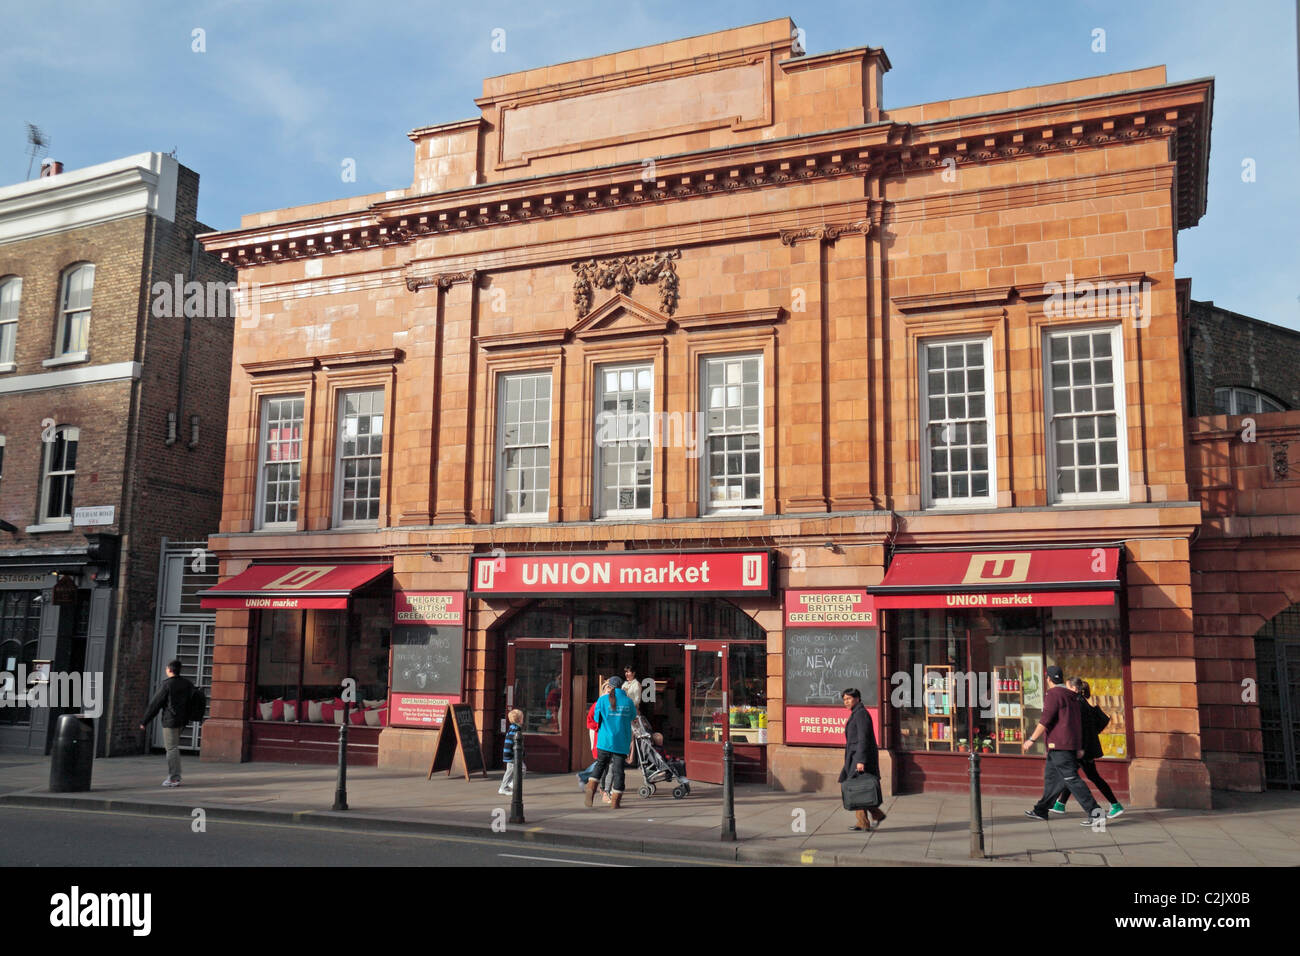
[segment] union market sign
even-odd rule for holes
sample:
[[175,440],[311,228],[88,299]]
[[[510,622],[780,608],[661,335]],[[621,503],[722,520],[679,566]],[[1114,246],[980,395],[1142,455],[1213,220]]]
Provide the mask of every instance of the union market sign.
[[721,596],[771,595],[773,579],[773,551],[766,549],[745,551],[530,554],[476,556],[471,563],[471,593],[478,597],[514,597],[538,595],[580,597],[605,596],[663,596],[676,595]]

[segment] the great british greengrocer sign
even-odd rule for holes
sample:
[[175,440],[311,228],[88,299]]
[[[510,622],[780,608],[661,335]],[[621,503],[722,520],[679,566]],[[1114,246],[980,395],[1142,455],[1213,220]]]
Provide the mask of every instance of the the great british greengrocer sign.
[[726,552],[608,552],[581,554],[527,554],[476,556],[471,563],[471,592],[478,597],[547,595],[579,597],[594,596],[643,596],[689,594],[721,596],[769,595],[772,587],[772,551],[766,550]]

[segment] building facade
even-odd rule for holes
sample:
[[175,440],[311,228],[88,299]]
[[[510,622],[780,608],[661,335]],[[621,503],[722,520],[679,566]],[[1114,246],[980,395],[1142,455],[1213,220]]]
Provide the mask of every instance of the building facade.
[[841,762],[839,690],[858,685],[876,715],[887,789],[964,788],[968,750],[982,749],[989,792],[1026,792],[1041,784],[1041,755],[1021,756],[1051,662],[1087,677],[1109,713],[1106,771],[1122,795],[1146,804],[1208,806],[1210,779],[1202,751],[1189,543],[1201,519],[1186,473],[1182,320],[1174,280],[1176,235],[1203,215],[1213,81],[1168,82],[1163,67],[896,109],[884,107],[885,51],[868,47],[804,55],[787,18],[486,80],[475,118],[412,130],[416,164],[410,189],[247,216],[240,227],[202,240],[255,290],[235,338],[221,533],[210,539],[223,579],[203,600],[218,611],[212,706],[202,745],[205,759],[332,759],[338,722],[351,722],[354,759],[425,770],[446,704],[468,703],[491,754],[510,704],[525,709],[530,765],[563,772],[589,763],[583,718],[601,677],[633,665],[643,686],[642,709],[695,779],[715,779],[729,738],[743,775],[794,791],[832,787]]
[[142,742],[138,729],[153,679],[155,601],[161,538],[203,539],[218,521],[233,318],[224,307],[212,315],[197,297],[185,311],[184,285],[233,283],[235,271],[198,247],[194,235],[208,229],[196,220],[199,176],[166,154],[145,153],[65,173],[60,164],[47,164],[40,179],[0,188],[0,519],[6,522],[0,554],[0,664],[10,696],[0,714],[0,748],[45,753],[60,708],[22,705],[14,698],[50,674],[98,674],[98,747],[101,754],[137,752]]

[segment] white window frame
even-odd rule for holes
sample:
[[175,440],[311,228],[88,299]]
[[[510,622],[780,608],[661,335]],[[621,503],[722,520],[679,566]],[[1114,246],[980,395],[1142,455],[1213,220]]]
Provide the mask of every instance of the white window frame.
[[11,371],[16,368],[16,345],[17,325],[21,306],[22,278],[17,276],[7,276],[0,279],[0,372]]
[[[53,355],[54,359],[62,359],[66,361],[83,360],[87,357],[95,277],[95,264],[88,262],[81,262],[73,265],[64,270],[60,285],[58,320],[56,324],[56,336]],[[89,300],[77,308],[69,308],[68,300],[73,276],[88,270],[90,286]],[[81,348],[65,348],[69,317],[84,317],[84,334],[85,340]]]
[[[1256,389],[1246,386],[1222,386],[1214,389],[1214,414],[1240,415],[1245,414],[1264,414],[1277,411],[1285,411],[1286,407],[1270,396]],[[1257,400],[1261,406],[1259,410],[1243,410],[1240,401],[1243,394]],[[1219,397],[1221,392],[1228,392],[1229,403],[1229,411],[1219,411]]]
[[[54,450],[57,440],[44,441],[42,460],[39,509],[38,518],[39,526],[71,526],[73,518],[73,507],[66,516],[53,517],[49,515],[51,479],[57,475],[72,478],[75,486],[76,468],[52,471]],[[53,435],[62,435],[65,447],[70,442],[79,443],[79,427],[70,425],[55,426]]]
[[[921,476],[924,507],[928,509],[982,509],[996,507],[998,484],[998,436],[996,428],[994,377],[992,339],[990,335],[965,335],[949,337],[918,339],[919,394],[920,398],[920,444]],[[929,412],[928,351],[929,347],[981,344],[984,358],[984,389],[985,411],[984,420],[987,436],[988,492],[980,497],[953,497],[937,498],[933,497],[930,434],[931,426],[947,423],[949,419],[931,420]]]
[[[538,369],[499,374],[497,385],[497,422],[495,446],[496,488],[494,511],[498,522],[545,522],[549,517],[552,450],[552,419],[554,412],[554,386],[552,370]],[[508,383],[528,378],[547,380],[547,413],[544,419],[546,429],[545,442],[521,443],[507,447],[505,440]],[[509,513],[507,505],[510,495],[508,479],[510,473],[506,464],[508,451],[524,448],[545,449],[546,462],[545,507],[531,512]],[[534,427],[542,420],[534,420]]]
[[[335,527],[378,527],[380,510],[382,506],[382,488],[386,415],[385,392],[384,387],[364,387],[338,391],[336,413],[337,431],[335,436],[333,513]],[[372,519],[343,519],[344,489],[344,442],[347,418],[345,404],[348,397],[362,394],[371,394],[377,396],[378,404],[377,414],[380,420],[380,451],[376,454],[351,456],[358,459],[377,459],[379,464],[378,478],[381,484],[380,497],[375,499],[376,517]],[[300,463],[300,488],[299,497],[301,500],[301,467]]]
[[593,418],[594,428],[594,493],[593,512],[598,519],[638,519],[651,517],[653,508],[655,489],[655,447],[649,434],[644,439],[649,447],[650,469],[649,507],[641,508],[603,510],[602,504],[605,488],[603,477],[604,467],[604,446],[601,442],[602,425],[600,420],[605,392],[604,382],[607,373],[631,370],[637,373],[648,369],[650,373],[648,415],[653,416],[655,412],[655,365],[653,361],[633,361],[596,366]]
[[[699,453],[699,495],[702,515],[717,515],[762,513],[764,507],[766,450],[764,441],[765,409],[764,355],[760,352],[744,352],[740,353],[701,355],[699,367],[700,432],[696,437]],[[743,498],[739,502],[714,506],[711,493],[711,440],[714,436],[709,425],[710,401],[709,370],[710,364],[722,364],[736,361],[754,361],[758,370],[757,425],[748,428],[743,425],[744,400],[742,383],[741,405],[742,423],[740,432],[723,432],[719,435],[756,433],[758,438],[758,451],[759,459],[758,476],[759,484],[757,498]],[[722,388],[728,387],[724,381]]]
[[[305,428],[307,415],[306,396],[303,392],[263,395],[260,399],[258,437],[258,465],[256,477],[257,485],[254,520],[254,529],[278,531],[295,530],[302,513],[304,476],[302,467],[304,447],[306,442]],[[299,445],[299,471],[295,518],[287,521],[265,522],[267,455],[267,439],[269,410],[272,401],[280,401],[297,399],[303,401],[303,415],[300,426]]]
[[[1041,349],[1044,398],[1044,436],[1047,455],[1047,479],[1049,499],[1052,503],[1065,505],[1100,502],[1126,503],[1130,500],[1129,475],[1129,448],[1127,424],[1127,389],[1124,377],[1124,360],[1122,326],[1118,324],[1093,324],[1074,326],[1045,326],[1039,343]],[[1059,335],[1094,334],[1107,331],[1111,336],[1113,388],[1115,392],[1115,404],[1118,469],[1118,490],[1114,492],[1073,492],[1063,493],[1058,490],[1056,445],[1052,380],[1051,338]]]

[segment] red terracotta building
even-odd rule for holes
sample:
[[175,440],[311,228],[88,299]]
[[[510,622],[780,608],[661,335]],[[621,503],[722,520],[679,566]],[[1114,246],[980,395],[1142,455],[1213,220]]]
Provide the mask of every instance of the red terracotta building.
[[882,98],[889,57],[870,46],[809,55],[793,48],[794,25],[785,19],[485,80],[474,118],[414,129],[414,184],[389,193],[247,216],[240,228],[204,238],[256,290],[252,316],[236,324],[222,532],[209,541],[222,563],[211,711],[202,742],[206,759],[332,759],[336,721],[352,720],[355,758],[413,770],[428,767],[435,721],[449,698],[470,703],[491,756],[509,703],[525,709],[530,767],[566,772],[588,763],[583,716],[600,677],[633,664],[647,692],[641,708],[699,780],[717,777],[723,740],[733,740],[741,773],[791,791],[832,787],[841,761],[839,690],[856,684],[875,712],[888,788],[964,788],[968,748],[984,749],[986,790],[1028,792],[1041,785],[1042,758],[1020,756],[1051,662],[1088,678],[1110,714],[1105,771],[1123,798],[1146,804],[1209,806],[1188,545],[1202,518],[1187,483],[1183,333],[1174,277],[1177,234],[1203,215],[1213,81],[1169,82],[1162,67],[895,109]]

